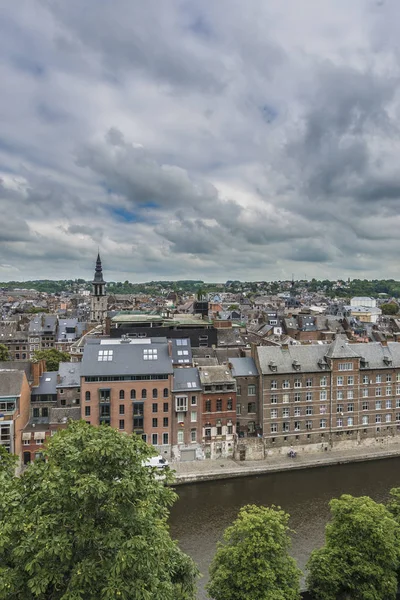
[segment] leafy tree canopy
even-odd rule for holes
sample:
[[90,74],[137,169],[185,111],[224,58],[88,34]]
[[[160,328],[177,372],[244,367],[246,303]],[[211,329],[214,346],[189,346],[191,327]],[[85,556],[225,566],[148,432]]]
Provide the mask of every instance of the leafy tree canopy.
[[235,522],[225,530],[223,543],[218,544],[217,551],[210,568],[210,581],[207,587],[210,596],[215,600],[296,600],[300,597],[299,586],[300,573],[293,558],[288,553],[290,543],[288,523],[289,516],[278,508],[261,507],[249,505],[242,508]]
[[382,313],[385,315],[394,315],[398,313],[399,308],[397,304],[393,302],[391,303],[382,304],[381,307]]
[[167,522],[169,508],[177,497],[173,490],[157,480],[153,470],[143,466],[143,461],[154,453],[138,436],[121,434],[110,427],[93,427],[82,422],[74,422],[51,438],[45,451],[46,460],[36,461],[27,468],[20,478],[7,475],[9,485],[0,485],[0,600],[21,599],[30,600],[194,600],[197,568],[170,538]]
[[0,344],[0,361],[6,361],[10,360],[10,354],[8,349],[4,344]]
[[46,362],[46,371],[58,371],[60,361],[61,362],[70,362],[70,356],[67,352],[63,352],[53,348],[53,349],[34,351],[33,361],[39,361],[44,359]]
[[326,527],[326,539],[325,546],[313,551],[307,565],[308,570],[307,585],[312,597],[318,600],[391,600],[396,599],[397,583],[396,573],[399,563],[399,550],[397,541],[399,529],[396,521],[385,506],[377,503],[368,497],[355,498],[349,495],[344,495],[339,499],[335,499],[330,502],[332,519]]

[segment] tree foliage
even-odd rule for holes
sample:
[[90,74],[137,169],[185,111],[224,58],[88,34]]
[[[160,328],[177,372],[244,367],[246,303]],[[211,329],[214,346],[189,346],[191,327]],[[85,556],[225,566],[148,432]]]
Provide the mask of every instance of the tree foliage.
[[375,502],[369,497],[356,498],[349,495],[344,495],[339,499],[331,500],[332,521],[326,525],[326,539],[325,546],[313,551],[307,565],[308,570],[307,585],[312,597],[318,600],[392,600],[396,599],[397,583],[396,573],[399,563],[399,552],[397,543],[398,525],[386,507]]
[[398,305],[394,302],[383,304],[381,306],[382,314],[387,315],[395,315],[397,314],[399,309]]
[[171,488],[158,481],[154,472],[142,464],[154,451],[136,436],[124,435],[109,427],[92,427],[82,422],[74,422],[51,438],[45,451],[46,461],[34,461],[19,478],[8,476],[9,486],[0,485],[0,599],[51,600],[192,600],[195,594],[196,566],[170,538],[167,522],[170,506],[177,496]]
[[219,543],[216,554],[210,568],[210,581],[207,587],[210,596],[216,600],[295,600],[299,599],[299,580],[300,572],[297,568],[294,559],[289,556],[288,552],[290,545],[288,522],[289,516],[278,508],[261,507],[250,505],[242,508],[235,522],[225,530],[223,543]]
[[10,354],[8,348],[4,344],[0,344],[0,361],[6,361],[10,360]]
[[46,371],[58,371],[60,362],[70,362],[71,356],[66,352],[60,351],[53,348],[53,349],[34,351],[33,361],[39,361],[44,359],[46,362]]

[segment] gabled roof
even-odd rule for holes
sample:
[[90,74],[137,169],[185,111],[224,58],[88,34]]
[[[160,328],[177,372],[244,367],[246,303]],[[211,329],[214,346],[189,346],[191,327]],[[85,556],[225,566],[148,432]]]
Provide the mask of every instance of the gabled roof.
[[178,368],[173,370],[173,387],[172,391],[175,392],[188,391],[186,392],[194,391],[198,391],[202,390],[200,382],[198,369],[193,367],[187,368]]
[[77,362],[73,363],[69,362],[60,362],[58,371],[59,377],[59,382],[57,387],[61,388],[74,387],[80,387],[81,362]]
[[41,395],[56,395],[57,391],[56,388],[58,371],[53,371],[51,372],[44,372],[40,378],[39,386],[32,388],[32,396]]
[[202,384],[221,383],[234,383],[234,379],[230,371],[227,366],[223,365],[219,366],[207,366],[199,369],[200,380]]
[[361,356],[355,350],[352,346],[347,343],[347,338],[337,336],[333,342],[329,346],[329,348],[325,355],[327,358],[336,359],[354,358],[358,358]]
[[247,376],[245,377],[254,376],[258,376],[258,371],[253,359],[249,357],[245,357],[241,358],[230,358],[231,370],[234,377]]
[[22,370],[0,369],[0,397],[15,397],[20,395],[24,376],[24,371]]

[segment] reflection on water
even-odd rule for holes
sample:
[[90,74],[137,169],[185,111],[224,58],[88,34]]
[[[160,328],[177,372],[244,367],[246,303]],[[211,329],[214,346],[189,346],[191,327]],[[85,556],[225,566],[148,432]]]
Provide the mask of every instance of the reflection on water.
[[208,576],[208,568],[215,551],[217,541],[222,537],[223,530],[235,519],[240,507],[247,504],[279,505],[291,515],[290,525],[296,532],[293,537],[292,554],[297,560],[299,566],[302,570],[313,548],[323,545],[324,538],[324,528],[329,516],[328,500],[344,493],[355,495],[368,495],[379,501],[386,500],[390,488],[400,486],[400,458],[378,461],[263,475],[240,479],[224,480],[181,486],[177,488],[179,499],[171,511],[171,535],[178,540],[182,549],[196,561],[203,576],[199,585],[199,599],[205,599],[204,586]]

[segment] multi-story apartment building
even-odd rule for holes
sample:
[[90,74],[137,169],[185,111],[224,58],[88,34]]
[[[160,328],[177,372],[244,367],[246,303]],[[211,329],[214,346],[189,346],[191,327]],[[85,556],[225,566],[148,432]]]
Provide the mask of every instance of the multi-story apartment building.
[[21,457],[22,447],[22,431],[29,419],[30,387],[26,373],[23,368],[6,368],[7,363],[1,363],[0,374],[0,445],[6,448],[7,451]]
[[203,392],[202,405],[202,438],[205,455],[211,458],[230,456],[232,454],[236,432],[236,382],[229,369],[226,365],[198,367]]
[[103,423],[128,433],[136,432],[146,441],[154,445],[164,454],[170,455],[171,433],[172,401],[171,394],[173,370],[169,344],[165,338],[127,339],[128,338],[114,339],[92,340],[93,343],[86,344],[81,365],[81,417],[90,424],[97,425]]
[[393,437],[400,429],[400,343],[388,343],[348,344],[345,338],[338,337],[330,345],[321,345],[269,347],[253,347],[253,354],[260,373],[260,394],[264,439],[269,447],[298,445],[311,447],[316,444],[331,447],[337,442],[345,440],[359,442],[374,438]]
[[53,315],[39,314],[34,316],[29,324],[29,358],[33,359],[34,352],[40,350],[47,350],[55,347],[55,344],[57,332],[57,316]]
[[256,436],[262,429],[260,414],[259,391],[259,375],[254,360],[250,357],[245,357],[241,358],[229,358],[229,366],[236,383],[237,402],[236,407],[236,431],[239,437]]
[[189,367],[184,368],[174,368],[172,395],[172,451],[173,457],[182,460],[194,460],[203,456],[201,445],[202,439],[202,410],[201,405],[202,397],[201,393],[202,389],[197,368]]

